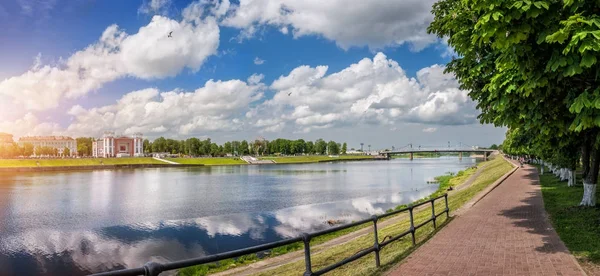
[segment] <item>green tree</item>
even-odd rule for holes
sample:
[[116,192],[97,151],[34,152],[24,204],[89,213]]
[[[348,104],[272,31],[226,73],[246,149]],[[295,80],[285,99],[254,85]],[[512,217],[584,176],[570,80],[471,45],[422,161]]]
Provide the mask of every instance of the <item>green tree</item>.
[[319,139],[315,141],[314,149],[315,147],[315,153],[320,154],[322,155],[326,153],[327,149],[327,144],[323,139]]
[[226,154],[233,154],[233,150],[232,143],[230,142],[226,142],[225,144],[224,142],[223,149]]
[[21,155],[25,157],[29,157],[33,155],[34,153],[34,146],[30,143],[24,143],[22,147],[21,148]]
[[63,156],[68,156],[72,155],[70,153],[70,149],[67,147],[66,146],[63,150]]
[[306,141],[305,148],[305,152],[308,154],[314,154],[314,143],[312,141],[308,141],[307,143]]
[[214,157],[217,156],[219,156],[220,152],[219,151],[219,146],[215,143],[211,143],[210,146],[210,155]]
[[143,147],[144,153],[152,153],[152,144],[148,139],[144,139],[143,142]]
[[77,154],[80,156],[91,156],[92,154],[93,145],[92,144],[95,139],[91,137],[78,137],[77,139],[76,137],[77,150]]
[[[584,180],[585,188],[582,205],[595,205],[594,197],[600,162],[600,152],[597,140],[600,124],[600,66],[596,66],[600,53],[600,18],[598,12],[600,1],[507,1],[485,0],[470,1],[454,0],[442,0],[433,5],[434,20],[427,31],[448,39],[448,44],[459,54],[448,65],[446,70],[454,74],[463,89],[470,91],[469,96],[478,103],[481,123],[492,123],[499,126],[507,126],[512,129],[519,128],[526,133],[537,133],[536,136],[553,136],[571,141],[574,136],[582,135],[585,139],[578,139],[578,146],[590,153],[590,171]],[[580,141],[590,141],[588,148]],[[539,143],[541,139],[531,139]]]
[[155,139],[152,144],[152,152],[160,152],[160,153],[168,151],[167,150],[166,140],[164,137],[160,137],[156,139]]
[[341,149],[341,154],[344,154],[344,156],[347,152],[347,144],[348,143],[344,142]]
[[247,141],[245,140],[243,140],[240,144],[239,150],[238,151],[240,155],[245,155],[249,154],[249,146]]
[[327,144],[328,154],[332,155],[336,155],[339,154],[339,148],[338,144],[334,141],[329,141]]
[[498,146],[496,144],[492,144],[489,148],[489,149],[496,150],[498,149]]

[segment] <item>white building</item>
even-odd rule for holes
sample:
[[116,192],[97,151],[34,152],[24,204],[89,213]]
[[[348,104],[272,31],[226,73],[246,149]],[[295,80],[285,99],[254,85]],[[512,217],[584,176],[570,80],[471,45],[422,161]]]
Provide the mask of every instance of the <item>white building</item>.
[[77,155],[77,144],[76,140],[70,137],[62,136],[31,136],[27,137],[21,137],[18,142],[19,146],[23,146],[23,145],[28,143],[33,145],[34,149],[40,147],[48,147],[57,149],[59,155],[63,155],[64,149],[68,148],[71,156]]
[[102,138],[98,139],[92,143],[92,153],[93,157],[122,157],[143,156],[143,137],[141,133],[136,133],[131,137],[122,136],[118,137],[112,132],[106,131]]

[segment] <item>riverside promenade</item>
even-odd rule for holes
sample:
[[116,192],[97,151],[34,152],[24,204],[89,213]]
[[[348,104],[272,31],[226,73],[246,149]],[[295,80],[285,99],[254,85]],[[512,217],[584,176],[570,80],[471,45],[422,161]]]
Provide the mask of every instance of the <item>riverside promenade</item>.
[[404,261],[389,271],[387,275],[586,275],[564,245],[551,225],[544,208],[538,174],[535,167],[526,165],[524,168],[520,168],[476,204],[454,219],[438,233],[414,252]]

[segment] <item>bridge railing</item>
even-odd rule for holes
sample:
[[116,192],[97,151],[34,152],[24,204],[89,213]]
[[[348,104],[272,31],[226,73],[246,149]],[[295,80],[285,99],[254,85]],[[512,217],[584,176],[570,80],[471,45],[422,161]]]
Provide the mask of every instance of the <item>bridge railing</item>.
[[[240,257],[245,255],[258,253],[299,242],[303,242],[304,246],[305,268],[304,276],[321,275],[372,253],[374,253],[376,267],[380,267],[380,252],[382,248],[397,240],[410,234],[412,241],[412,245],[415,246],[416,242],[415,236],[416,230],[432,222],[434,228],[437,228],[436,219],[445,213],[447,218],[449,217],[448,196],[449,195],[445,194],[426,201],[384,214],[348,224],[312,233],[306,233],[301,236],[282,240],[252,247],[196,258],[166,263],[148,262],[142,267],[98,273],[92,275],[99,276],[112,276],[121,275],[125,276],[136,275],[156,276],[163,272],[198,265],[212,263],[228,259]],[[310,243],[311,239],[316,237],[368,223],[371,222],[373,225],[374,242],[372,246],[365,248],[351,256],[328,266],[315,271],[312,270]],[[383,241],[379,242],[377,225],[378,221],[384,218],[399,214],[409,212],[410,225],[409,229],[395,236],[386,236]],[[416,225],[414,221],[414,209],[421,206],[431,204],[431,216],[426,220]],[[446,208],[436,215],[435,208],[435,201],[444,198]]]

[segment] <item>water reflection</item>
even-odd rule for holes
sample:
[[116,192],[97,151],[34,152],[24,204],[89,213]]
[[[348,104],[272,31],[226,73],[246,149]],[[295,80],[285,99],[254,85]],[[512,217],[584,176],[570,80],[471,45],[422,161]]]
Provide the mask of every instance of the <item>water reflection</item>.
[[405,163],[383,162],[296,166],[225,167],[197,170],[182,169],[176,170],[104,171],[24,175],[0,178],[0,265],[3,275],[75,275],[120,268],[137,267],[149,261],[171,261],[227,251],[297,236],[304,232],[312,232],[332,227],[327,222],[331,220],[342,223],[360,220],[394,207],[426,196],[435,190],[437,186],[424,184],[425,179],[449,170],[455,171],[469,165],[452,160],[435,160],[407,168],[397,167]]
[[222,252],[296,236],[306,232],[312,232],[331,227],[326,221],[333,220],[344,223],[362,219],[374,214],[380,214],[389,208],[421,198],[435,190],[434,185],[417,192],[399,193],[389,196],[359,198],[347,201],[308,205],[282,209],[277,211],[251,214],[237,214],[182,220],[168,220],[155,223],[139,223],[130,225],[105,227],[88,231],[71,231],[43,229],[36,229],[14,235],[4,236],[0,244],[0,264],[5,274],[55,274],[56,270],[71,274],[82,274],[112,269],[139,266],[148,261],[170,261]]

